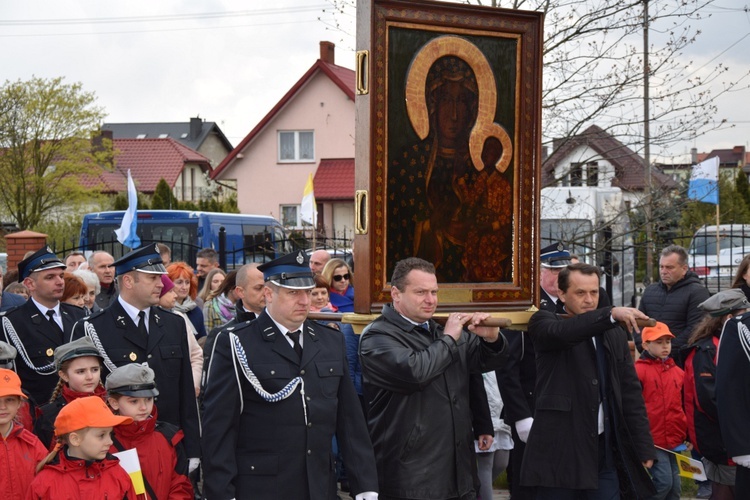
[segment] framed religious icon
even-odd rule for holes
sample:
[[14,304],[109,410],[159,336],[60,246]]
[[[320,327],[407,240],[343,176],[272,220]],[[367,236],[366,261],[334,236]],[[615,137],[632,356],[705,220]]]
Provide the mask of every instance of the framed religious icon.
[[522,310],[536,303],[538,291],[538,232],[543,14],[539,13],[436,2],[371,0],[357,2],[357,88],[355,236],[355,310],[363,314],[378,311],[383,303],[390,301],[389,277],[397,261],[414,256],[433,262],[440,287],[439,310]]

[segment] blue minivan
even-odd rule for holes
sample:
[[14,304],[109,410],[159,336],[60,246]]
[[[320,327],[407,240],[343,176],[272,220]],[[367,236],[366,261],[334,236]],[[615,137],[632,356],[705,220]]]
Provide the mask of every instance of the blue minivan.
[[[163,243],[169,245],[172,251],[172,261],[185,261],[191,266],[195,265],[197,251],[203,248],[212,248],[219,251],[219,231],[223,227],[226,235],[226,267],[230,269],[252,262],[265,262],[292,251],[291,245],[281,224],[271,216],[172,210],[138,210],[137,215],[137,232],[142,244],[153,243]],[[87,253],[96,250],[104,250],[110,253],[117,259],[127,252],[117,240],[114,231],[120,227],[125,211],[109,211],[86,214],[83,219],[80,236],[80,248]]]

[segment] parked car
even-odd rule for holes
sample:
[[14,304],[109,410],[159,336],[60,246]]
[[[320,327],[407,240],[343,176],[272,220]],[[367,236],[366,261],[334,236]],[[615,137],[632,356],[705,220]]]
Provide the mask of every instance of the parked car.
[[689,267],[699,276],[711,293],[730,288],[739,264],[745,255],[750,253],[750,225],[734,224],[702,226],[695,234],[688,249]]

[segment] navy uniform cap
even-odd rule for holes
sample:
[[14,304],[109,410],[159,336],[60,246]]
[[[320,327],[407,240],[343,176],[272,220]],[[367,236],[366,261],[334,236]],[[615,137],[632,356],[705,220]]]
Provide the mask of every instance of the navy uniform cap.
[[135,363],[131,363],[117,368],[108,375],[105,383],[105,387],[109,394],[119,394],[134,397],[154,397],[160,395],[155,383],[155,373],[150,367]]
[[167,274],[166,268],[164,267],[162,258],[161,258],[157,244],[148,244],[132,251],[120,258],[111,265],[115,267],[115,275],[119,276],[131,271],[137,271],[150,274]]
[[543,267],[556,269],[559,268],[563,268],[571,264],[571,255],[569,251],[565,249],[562,243],[558,242],[541,249],[540,254],[540,263]]
[[66,266],[52,251],[49,246],[44,246],[33,254],[25,259],[18,263],[18,267],[19,275],[18,282],[22,282],[26,278],[33,272],[56,268],[65,268]]
[[297,252],[285,255],[267,263],[262,264],[257,268],[263,273],[265,282],[271,282],[281,287],[293,289],[311,289],[315,287],[314,276],[309,266],[307,255],[301,249]]

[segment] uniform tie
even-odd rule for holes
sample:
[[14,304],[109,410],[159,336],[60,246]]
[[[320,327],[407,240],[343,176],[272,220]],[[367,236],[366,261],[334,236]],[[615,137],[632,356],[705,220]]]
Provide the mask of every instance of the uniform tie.
[[51,309],[47,311],[46,315],[48,316],[49,320],[56,332],[63,334],[63,330],[62,329],[55,319],[55,310]]
[[148,331],[146,325],[145,312],[143,311],[139,311],[138,316],[139,317],[138,328],[139,333],[144,337],[142,338],[148,338]]
[[286,334],[292,339],[293,343],[293,347],[295,351],[301,360],[302,354],[302,349],[301,345],[299,341],[301,331],[298,330],[293,332],[291,331]]

